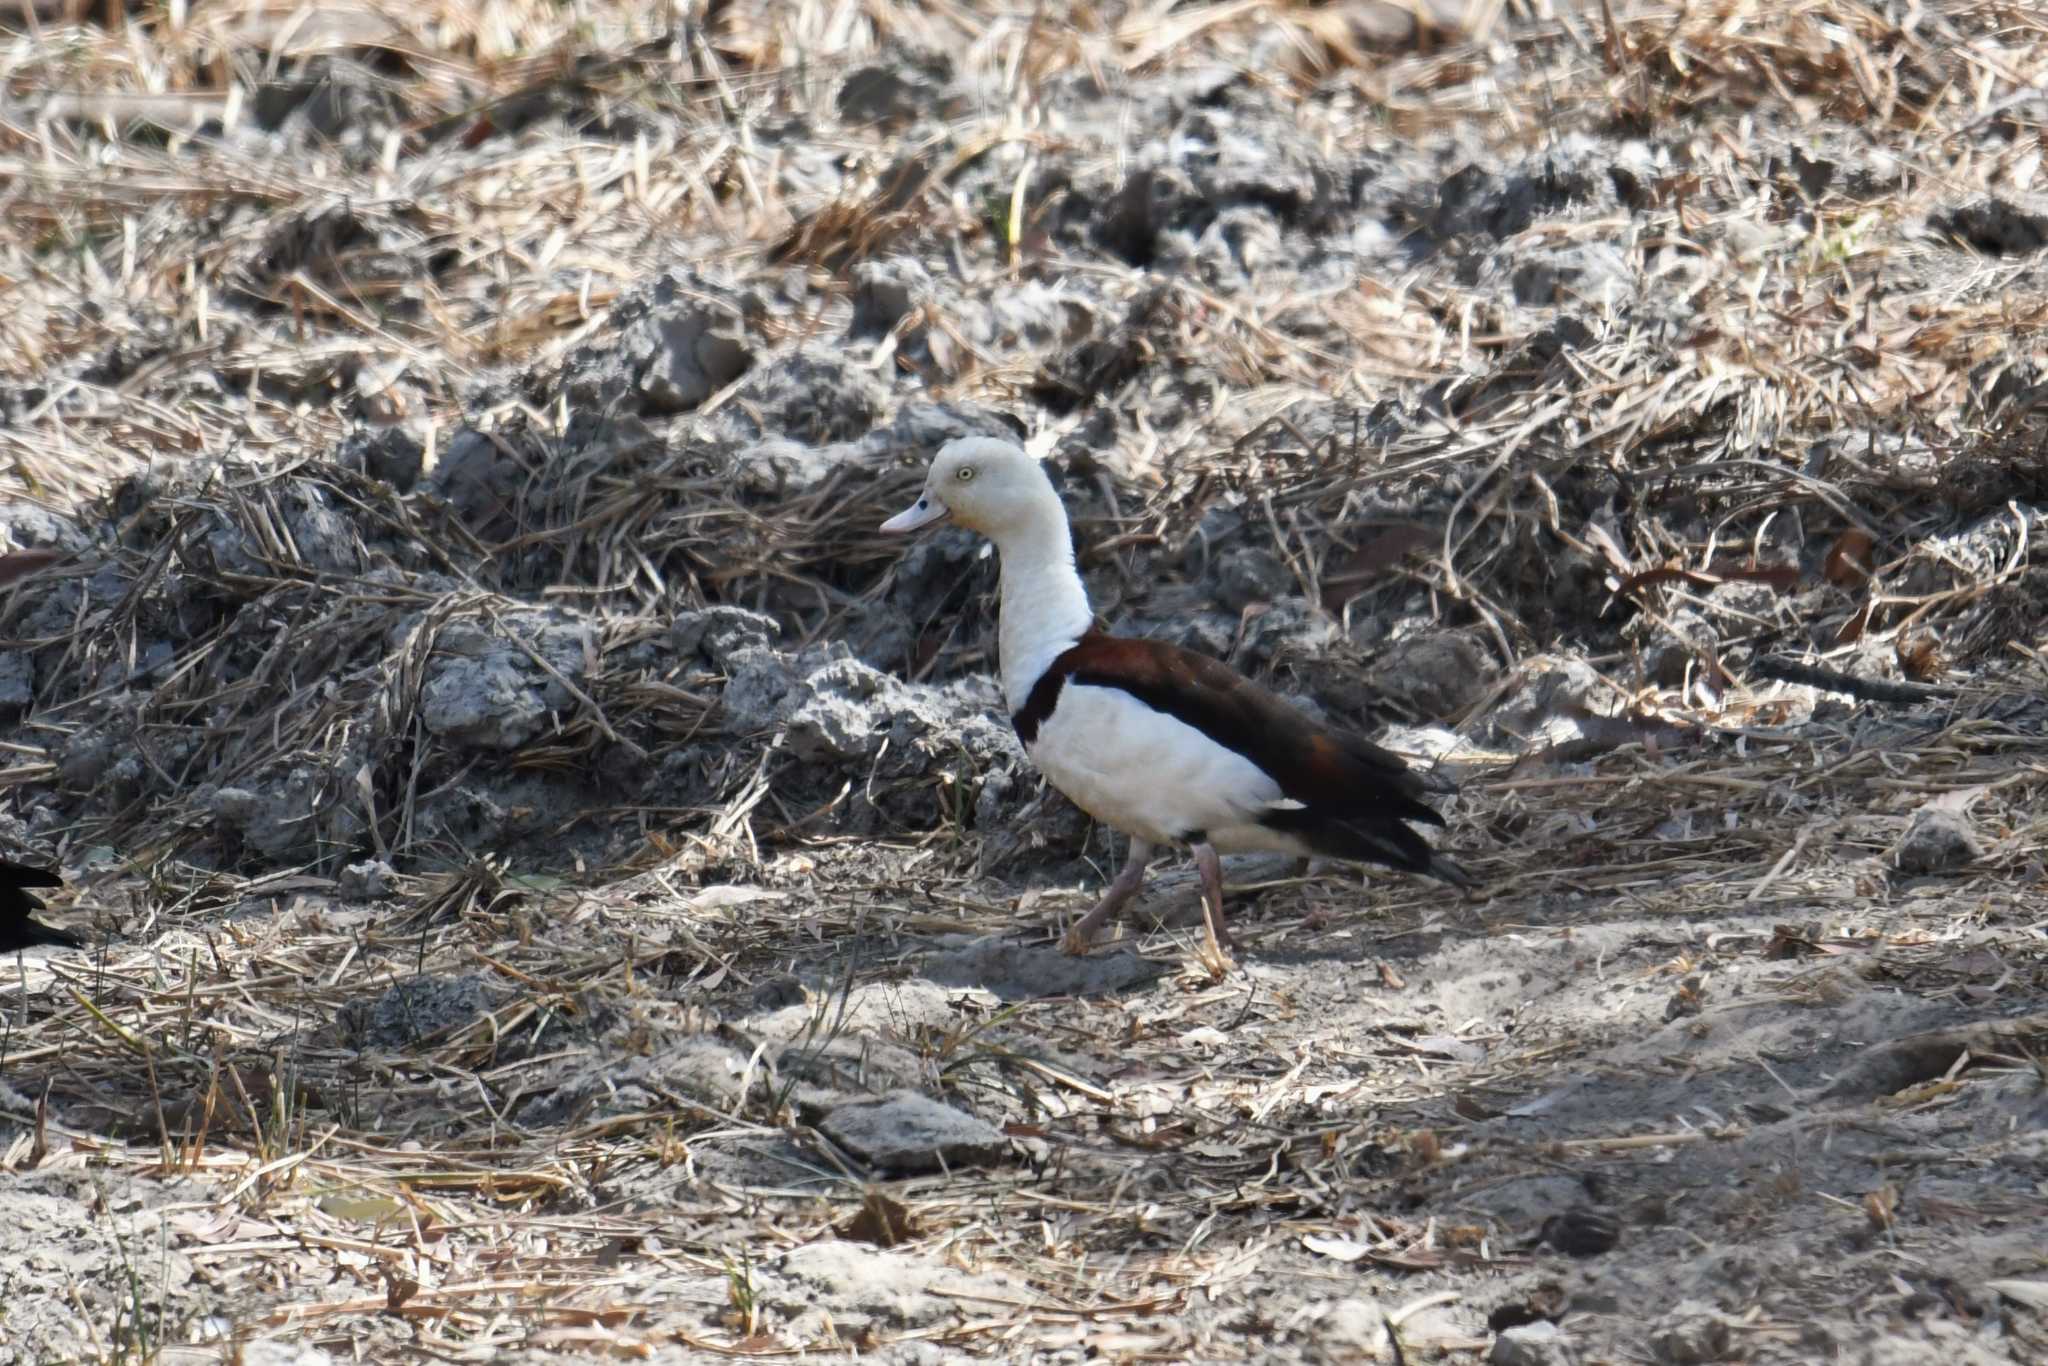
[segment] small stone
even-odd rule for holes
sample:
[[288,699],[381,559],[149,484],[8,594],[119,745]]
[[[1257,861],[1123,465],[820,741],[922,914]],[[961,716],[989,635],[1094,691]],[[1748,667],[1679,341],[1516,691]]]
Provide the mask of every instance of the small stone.
[[1967,819],[1955,811],[1929,806],[1915,812],[1896,849],[1895,860],[1900,873],[1925,874],[1966,865],[1981,856],[1981,850]]
[[1649,1341],[1654,1360],[1664,1366],[1702,1366],[1706,1363],[1722,1361],[1727,1355],[1730,1343],[1730,1330],[1727,1318],[1711,1308],[1696,1301],[1684,1301],[1658,1321],[1650,1332]]
[[801,979],[792,974],[781,974],[762,981],[755,986],[751,995],[752,1006],[755,1011],[767,1012],[803,1003],[809,998]]
[[932,294],[932,281],[922,265],[912,258],[896,258],[887,260],[861,263],[854,268],[853,312],[848,335],[858,338],[876,338],[888,333],[899,321]]
[[1329,1304],[1317,1327],[1317,1336],[1326,1351],[1332,1348],[1343,1349],[1336,1359],[1379,1360],[1387,1354],[1387,1312],[1378,1300],[1365,1297],[1351,1297]]
[[240,1345],[239,1358],[244,1366],[329,1366],[336,1358],[314,1345],[260,1340]]
[[1491,1366],[1572,1366],[1580,1360],[1572,1338],[1553,1323],[1539,1322],[1508,1329],[1497,1336],[1488,1357]]
[[472,974],[452,978],[424,975],[398,982],[373,1001],[356,1001],[344,1006],[337,1019],[345,1036],[355,1043],[396,1050],[408,1047],[463,1026],[490,1009],[491,1000],[482,978]]
[[838,1106],[825,1115],[819,1127],[826,1136],[872,1166],[903,1173],[922,1173],[998,1162],[1008,1149],[1003,1134],[982,1120],[911,1091],[896,1091],[878,1098]]
[[938,93],[922,72],[900,70],[878,64],[857,68],[846,77],[835,97],[835,102],[840,118],[850,124],[892,126],[910,120],[937,103]]
[[1425,721],[1454,719],[1483,699],[1492,684],[1495,673],[1492,659],[1479,644],[1461,633],[1432,631],[1409,636],[1389,646],[1373,668],[1372,682],[1380,693]]
[[337,457],[338,462],[390,483],[399,493],[410,493],[417,485],[424,468],[425,445],[420,430],[409,423],[366,428],[354,435],[343,447]]
[[1212,593],[1222,605],[1237,613],[1254,602],[1272,603],[1298,592],[1299,586],[1292,572],[1278,556],[1265,548],[1253,546],[1237,546],[1222,551],[1214,560]]
[[927,958],[919,971],[928,980],[954,988],[985,990],[1004,1000],[1094,996],[1129,990],[1156,980],[1171,970],[1170,964],[1146,959],[1132,951],[1099,950],[1083,956],[1065,954],[1052,947],[1027,944],[991,937]]
[[1668,617],[1668,627],[1658,627],[1643,654],[1644,669],[1650,680],[1661,687],[1676,687],[1683,683],[1689,667],[1709,653],[1719,640],[1716,630],[1698,611],[1683,607]]
[[14,709],[28,706],[34,695],[34,675],[32,657],[27,651],[17,650],[0,651],[0,707]]
[[382,860],[366,860],[345,866],[337,880],[337,889],[344,898],[362,900],[382,899],[391,895],[397,875],[391,864]]
[[1620,1224],[1612,1212],[1595,1206],[1580,1206],[1563,1212],[1546,1220],[1541,1231],[1541,1240],[1554,1249],[1572,1256],[1593,1256],[1610,1250],[1618,1243]]
[[1582,659],[1548,655],[1526,662],[1521,680],[1508,695],[1488,716],[1491,728],[1501,740],[1511,743],[1541,742],[1549,723],[1565,720],[1585,711],[1604,686],[1598,672]]

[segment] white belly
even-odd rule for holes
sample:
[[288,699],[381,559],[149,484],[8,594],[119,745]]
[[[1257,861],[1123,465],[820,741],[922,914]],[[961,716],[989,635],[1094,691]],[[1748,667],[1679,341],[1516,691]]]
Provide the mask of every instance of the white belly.
[[1119,689],[1068,682],[1053,711],[1042,724],[1028,754],[1054,787],[1093,817],[1127,834],[1162,844],[1176,843],[1199,831],[1221,852],[1302,852],[1298,840],[1258,825],[1259,814],[1283,795],[1277,783],[1247,759],[1172,716],[1154,710]]

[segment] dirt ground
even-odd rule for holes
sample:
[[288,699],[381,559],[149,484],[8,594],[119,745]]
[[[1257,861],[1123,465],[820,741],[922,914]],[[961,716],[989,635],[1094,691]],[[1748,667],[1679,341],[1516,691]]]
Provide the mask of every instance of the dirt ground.
[[[0,1363],[652,1360],[1974,1363],[2048,1358],[2048,196],[2048,23],[2035,5],[1922,0],[906,5],[893,1],[154,5],[0,4],[0,851],[66,871],[49,915],[90,940],[0,977]],[[1122,855],[1023,761],[992,682],[995,561],[968,533],[878,537],[945,439],[1008,435],[1051,462],[1098,613],[1115,629],[1200,647],[1454,780],[1442,841],[1485,885],[1469,900],[1402,876],[1254,858],[1229,863],[1238,963],[1219,976],[1197,961],[1193,870],[1169,857],[1118,938],[1081,960],[1053,948]]]

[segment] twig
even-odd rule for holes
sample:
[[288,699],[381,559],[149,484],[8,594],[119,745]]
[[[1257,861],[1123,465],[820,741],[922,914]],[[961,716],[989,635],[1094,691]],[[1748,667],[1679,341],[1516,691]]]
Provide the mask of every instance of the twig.
[[1960,689],[1950,685],[1908,683],[1866,679],[1842,672],[1796,662],[1782,657],[1768,656],[1757,659],[1752,666],[1755,672],[1768,678],[1849,694],[1863,700],[1896,705],[1912,705],[1931,700],[1951,698],[1960,695]]

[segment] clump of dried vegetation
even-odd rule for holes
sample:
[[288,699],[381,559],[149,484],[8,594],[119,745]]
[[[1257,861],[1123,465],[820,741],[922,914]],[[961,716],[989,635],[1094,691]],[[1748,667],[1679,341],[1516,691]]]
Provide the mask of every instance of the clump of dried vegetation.
[[[2030,4],[1793,3],[1372,5],[546,4],[512,0],[302,6],[201,1],[0,8],[0,492],[87,516],[75,551],[0,556],[0,641],[35,653],[37,690],[0,773],[25,813],[117,703],[143,763],[40,837],[92,872],[74,907],[115,936],[90,957],[33,963],[1,1049],[9,1170],[52,1169],[153,1193],[100,1204],[125,1272],[78,1294],[76,1355],[147,1360],[178,1344],[297,1337],[372,1358],[815,1353],[908,1340],[997,1357],[1080,1345],[1123,1357],[1253,1353],[1272,1324],[1177,1319],[1255,1274],[1265,1249],[1299,1242],[1395,1273],[1515,1266],[1482,1229],[1394,1198],[1446,1157],[1433,1127],[1379,1119],[1447,1093],[1512,1094],[1551,1065],[1538,1043],[1368,1085],[1304,1045],[1291,1065],[1212,1028],[1253,1008],[1241,987],[1188,973],[1163,1002],[983,1002],[903,1037],[934,1089],[980,1097],[1039,1164],[870,1185],[767,1068],[726,1104],[656,1093],[645,1110],[521,1123],[568,1053],[719,1037],[792,967],[845,975],[813,998],[823,1022],[925,936],[1039,929],[1046,909],[980,882],[959,798],[972,763],[915,779],[940,828],[821,833],[853,783],[805,791],[770,739],[722,730],[718,664],[650,665],[673,613],[734,603],[777,615],[793,640],[825,640],[889,592],[896,547],[870,533],[912,480],[906,463],[851,463],[794,493],[736,484],[725,452],[619,424],[610,444],[579,442],[556,375],[620,299],[681,257],[747,281],[796,271],[813,303],[754,321],[766,345],[836,336],[857,264],[908,254],[986,282],[1091,271],[1118,308],[1057,359],[987,353],[929,307],[898,327],[945,336],[918,377],[928,398],[1033,413],[1074,442],[1165,375],[1199,374],[1215,403],[1176,431],[1118,422],[1078,466],[1085,562],[1130,580],[1167,573],[1220,499],[1235,501],[1306,600],[1341,620],[1419,609],[1481,640],[1500,682],[1450,721],[1474,720],[1590,634],[1601,702],[1566,754],[1474,740],[1458,837],[1492,880],[1497,923],[1547,925],[1566,902],[1702,920],[1768,907],[1796,883],[1807,923],[1776,930],[1770,956],[1865,954],[1898,980],[1968,990],[1946,949],[1994,921],[2040,921],[2043,468],[2044,224],[2023,209],[2042,157],[2048,21]],[[1060,255],[1042,165],[1118,149],[1060,122],[1046,92],[1071,72],[1136,92],[1240,57],[1277,33],[1286,61],[1256,76],[1367,145],[1462,139],[1474,166],[1527,157],[1567,131],[1619,143],[1698,128],[1691,164],[1644,177],[1615,164],[1610,218],[1418,224],[1472,269],[1251,294]],[[779,1332],[758,1267],[835,1232],[1007,1280],[937,1318],[800,1341]],[[477,762],[587,779],[688,754],[702,769],[691,809],[562,812],[550,851],[468,847],[420,806]],[[418,715],[437,658],[506,641],[539,659],[535,611],[571,614],[588,668],[544,660],[565,693],[547,730],[486,761],[431,736]],[[1932,798],[1970,809],[1990,837],[1954,914],[1899,930],[1862,910],[1907,817]],[[404,425],[435,455],[459,431],[485,432],[528,477],[488,520],[331,461],[349,442]],[[1481,286],[1490,253],[1594,247],[1652,261],[1683,310],[1610,295],[1537,321]],[[934,146],[828,117],[849,72],[906,51],[949,53],[963,88]],[[1369,906],[1308,878],[1270,887],[1253,943],[1441,922],[1422,889],[1384,887]],[[322,855],[218,847],[223,789],[298,770]],[[380,1052],[346,1021],[397,982],[487,979],[487,1008]],[[1896,175],[1844,190],[1821,151],[1767,159],[1744,136],[1762,118],[1814,131],[1860,127]],[[774,174],[763,125],[804,118],[845,172],[834,194],[799,198]],[[1706,1141],[1649,1126],[1498,1155],[1524,1166]],[[2040,1048],[2042,1029],[1957,1038],[1887,1085]],[[39,595],[98,574],[123,585],[112,607],[58,626],[37,617]],[[915,669],[963,672],[979,645],[934,621]],[[357,855],[396,865],[374,911],[336,898]],[[959,188],[996,148],[1026,148],[1004,193],[978,203]],[[137,1199],[159,1213],[179,1276],[115,1216]],[[1113,1037],[1147,1060],[1131,1077],[1062,1063]],[[1524,198],[1580,196],[1566,158]],[[1818,1001],[1836,988],[1817,970],[1785,990]],[[1876,710],[1814,707],[1813,683]]]

